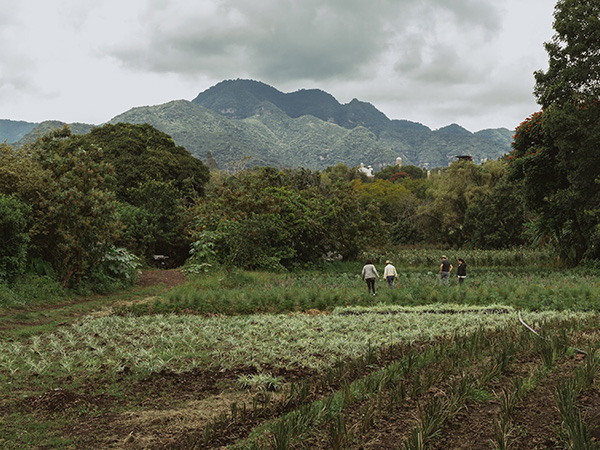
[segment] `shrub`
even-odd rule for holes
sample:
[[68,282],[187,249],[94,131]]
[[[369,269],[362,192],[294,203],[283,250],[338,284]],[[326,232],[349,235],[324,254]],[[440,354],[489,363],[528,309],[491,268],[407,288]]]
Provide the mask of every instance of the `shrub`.
[[13,282],[10,286],[8,284],[0,282],[0,309],[17,308],[28,307],[32,305],[51,304],[64,299],[66,293],[59,282],[52,277],[27,273]]
[[89,287],[92,291],[101,292],[110,291],[119,288],[131,286],[137,281],[140,271],[141,263],[140,258],[123,248],[116,248],[112,247],[106,252],[99,264],[95,265],[88,280]]
[[29,217],[31,213],[31,208],[13,196],[7,196],[0,193],[0,281],[4,281],[13,282],[17,277],[23,273],[26,265],[27,253],[29,241],[28,229]]

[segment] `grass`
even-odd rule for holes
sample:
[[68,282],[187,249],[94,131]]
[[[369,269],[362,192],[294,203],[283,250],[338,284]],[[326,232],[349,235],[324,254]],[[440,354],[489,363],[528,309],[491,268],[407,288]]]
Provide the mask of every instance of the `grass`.
[[530,311],[559,310],[600,311],[600,284],[598,277],[583,270],[534,269],[530,272],[502,267],[492,268],[487,267],[470,270],[465,286],[458,286],[455,279],[450,287],[440,286],[437,277],[437,272],[416,268],[401,270],[395,289],[389,289],[382,279],[377,285],[377,297],[368,296],[366,287],[359,276],[360,268],[355,264],[347,264],[347,272],[339,271],[328,273],[306,271],[298,273],[281,274],[218,271],[192,279],[187,283],[172,290],[153,303],[121,308],[121,314],[189,313],[237,315],[241,314],[301,312],[312,310],[331,311],[337,307],[358,306],[371,306],[379,304],[412,306],[449,303],[467,305],[479,305],[498,304]]
[[21,305],[17,308],[0,309],[0,338],[8,340],[15,339],[24,339],[33,336],[50,332],[59,327],[70,324],[93,311],[109,308],[113,305],[117,304],[133,302],[163,294],[169,289],[163,286],[151,286],[142,288],[134,288],[110,295],[101,295],[81,296],[70,294],[58,297],[51,297],[43,301],[37,301],[30,304]]
[[[246,272],[221,270],[199,276],[170,291],[163,287],[136,289],[113,295],[43,301],[6,311],[0,318],[0,410],[9,411],[13,403],[60,388],[110,395],[119,400],[109,414],[123,408],[136,409],[142,404],[123,395],[128,386],[162,373],[192,373],[196,370],[226,371],[242,368],[244,374],[236,379],[237,388],[264,395],[274,392],[284,398],[289,382],[278,374],[289,370],[328,376],[349,361],[365,359],[363,375],[347,380],[342,369],[332,396],[304,406],[323,421],[331,447],[343,447],[355,426],[340,411],[355,402],[364,402],[382,395],[398,399],[427,392],[427,385],[438,383],[440,371],[467,370],[465,363],[447,364],[447,358],[465,354],[465,361],[477,360],[478,371],[471,376],[470,399],[482,403],[493,401],[492,390],[481,380],[498,379],[501,370],[511,364],[511,340],[507,338],[506,357],[486,344],[485,336],[518,331],[530,341],[526,351],[540,353],[540,366],[549,371],[568,345],[559,335],[546,336],[547,346],[518,323],[517,309],[521,309],[524,320],[541,333],[556,321],[568,321],[570,329],[597,330],[600,287],[596,277],[584,270],[529,269],[515,271],[504,266],[470,268],[466,286],[439,286],[435,269],[399,265],[400,288],[388,289],[383,281],[378,284],[378,296],[370,297],[359,275],[362,263],[333,263],[330,270],[306,270],[289,273]],[[60,427],[78,422],[77,413],[50,418],[27,414],[4,414],[0,428],[0,446],[10,442],[8,448],[68,448],[73,445],[68,438],[61,438]],[[381,362],[386,349],[415,343],[430,349],[426,357],[415,351],[414,359],[396,363]],[[392,383],[401,371],[416,367],[414,361],[438,361],[440,367],[432,366],[431,372],[416,372],[411,387]],[[292,439],[292,432],[280,424],[293,418],[302,424],[302,409],[293,409],[288,417],[264,426],[267,431],[281,427],[277,435],[281,445]],[[369,413],[360,427],[367,429],[377,421],[369,418],[382,408],[375,401],[361,405]],[[87,313],[112,306],[119,313],[93,317]],[[156,295],[157,301],[127,306],[122,305]],[[597,345],[598,336],[586,330],[591,345]],[[581,378],[593,379],[597,366],[590,366],[589,373]],[[84,418],[103,412],[79,411]],[[452,342],[463,342],[464,349],[454,349]],[[39,423],[44,431],[36,431]]]
[[73,439],[61,436],[58,430],[61,425],[66,423],[66,420],[59,418],[53,418],[45,421],[33,420],[22,420],[26,418],[18,414],[7,415],[5,425],[2,426],[2,434],[0,434],[0,447],[5,450],[18,450],[39,448],[39,443],[44,442],[44,448],[68,448],[73,444]]

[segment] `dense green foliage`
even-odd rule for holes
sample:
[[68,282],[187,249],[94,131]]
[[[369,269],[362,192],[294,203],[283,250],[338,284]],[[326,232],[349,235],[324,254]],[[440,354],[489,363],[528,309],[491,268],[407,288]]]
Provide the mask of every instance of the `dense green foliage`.
[[547,71],[539,71],[535,73],[536,82],[535,93],[542,108],[546,109],[553,105],[559,106],[586,101],[595,102],[600,96],[600,86],[597,82],[600,78],[600,55],[598,51],[600,44],[600,5],[592,0],[558,0],[555,7],[553,28],[555,32],[553,39],[544,45],[549,57],[549,67]]
[[[335,183],[323,184],[320,174],[304,170],[279,171],[268,167],[226,176],[212,183],[206,197],[200,200],[193,210],[190,232],[196,241],[201,240],[206,247],[209,243],[215,247],[214,259],[219,262],[246,268],[276,269],[295,265],[315,262],[328,253],[352,259],[366,243],[377,238],[380,222],[374,211],[361,206],[358,194],[350,183]],[[193,264],[212,263],[199,260],[196,253]]]
[[185,148],[176,145],[171,136],[161,132],[147,124],[137,125],[122,123],[108,124],[92,129],[89,134],[80,138],[101,148],[106,162],[112,165],[117,179],[115,189],[119,200],[132,203],[132,197],[137,196],[133,192],[137,187],[150,181],[169,182],[187,198],[202,194],[204,184],[209,180],[208,168],[197,159],[191,156]]
[[30,238],[27,232],[29,227],[31,209],[29,205],[25,204],[17,198],[13,196],[6,196],[0,192],[0,282],[5,281],[11,282],[24,272],[27,261],[27,254]]
[[111,167],[103,161],[101,151],[94,145],[85,146],[68,138],[72,135],[67,127],[50,133],[39,139],[33,149],[33,157],[48,175],[46,179],[47,189],[39,202],[35,206],[35,241],[37,254],[50,261],[65,287],[73,276],[79,284],[82,279],[112,246],[117,230],[114,196],[107,189],[107,179],[112,173]]
[[171,137],[146,124],[138,125],[120,123],[94,128],[88,135],[76,136],[76,140],[92,143],[102,149],[104,160],[113,167],[115,179],[111,187],[121,205],[117,207],[123,227],[117,243],[134,251],[146,260],[150,260],[154,254],[168,255],[172,264],[181,264],[187,256],[190,244],[184,235],[184,206],[203,194],[204,186],[209,180],[209,169],[199,160],[195,158],[184,148],[176,145]]
[[106,291],[112,287],[127,285],[135,281],[140,260],[135,254],[147,261],[157,252],[168,255],[176,263],[186,259],[190,244],[184,233],[184,204],[192,202],[202,192],[208,177],[208,169],[183,149],[175,145],[170,137],[149,126],[122,124],[101,127],[88,134],[73,135],[68,127],[56,129],[17,150],[2,143],[0,151],[0,205],[3,210],[2,235],[4,240],[0,265],[1,279],[11,281],[22,274],[28,262],[32,274],[55,277],[65,286]]
[[554,28],[556,32],[551,42],[546,44],[549,60],[549,70],[536,72],[535,92],[544,113],[536,113],[523,122],[517,130],[510,159],[509,176],[520,183],[526,207],[536,214],[535,227],[540,240],[551,240],[557,247],[563,260],[570,264],[576,264],[584,258],[597,259],[600,255],[600,165],[598,161],[598,150],[600,143],[600,106],[598,102],[600,73],[600,7],[597,2],[561,0],[556,4]]

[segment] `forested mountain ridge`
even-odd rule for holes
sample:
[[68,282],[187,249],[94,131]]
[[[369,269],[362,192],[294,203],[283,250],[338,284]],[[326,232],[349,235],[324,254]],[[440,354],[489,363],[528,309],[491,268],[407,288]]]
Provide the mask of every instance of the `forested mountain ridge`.
[[283,93],[272,87],[260,82],[251,80],[226,80],[199,94],[192,102],[203,106],[231,119],[243,119],[262,115],[264,102],[270,103],[292,118],[296,118],[309,115],[348,129],[364,127],[371,131],[379,145],[386,149],[382,157],[371,160],[362,157],[362,162],[377,166],[391,164],[389,158],[393,155],[402,157],[404,163],[433,167],[446,165],[458,155],[471,155],[476,162],[497,158],[510,151],[513,131],[504,128],[484,130],[473,133],[455,124],[434,131],[422,124],[405,120],[391,120],[371,104],[354,99],[349,104],[341,104],[331,95],[319,89],[301,90],[290,93]]
[[[227,80],[207,89],[191,101],[177,100],[160,105],[133,108],[111,119],[109,123],[125,122],[135,124],[147,123],[172,136],[176,144],[184,147],[193,155],[203,160],[209,151],[222,169],[238,165],[243,161],[249,166],[302,167],[318,171],[342,162],[352,168],[362,163],[378,168],[393,164],[401,156],[403,163],[426,167],[446,166],[459,155],[471,155],[476,163],[497,158],[509,152],[513,132],[502,128],[473,133],[455,124],[434,131],[422,124],[405,120],[391,120],[371,104],[354,99],[349,104],[341,104],[329,93],[316,89],[304,89],[290,93],[284,93],[261,82],[250,80]],[[28,140],[61,122],[48,121],[33,127],[18,143]],[[94,125],[73,124],[73,134],[87,133]]]
[[10,143],[18,141],[36,126],[37,124],[29,122],[21,121],[17,121],[4,119],[0,119],[0,143],[5,141]]

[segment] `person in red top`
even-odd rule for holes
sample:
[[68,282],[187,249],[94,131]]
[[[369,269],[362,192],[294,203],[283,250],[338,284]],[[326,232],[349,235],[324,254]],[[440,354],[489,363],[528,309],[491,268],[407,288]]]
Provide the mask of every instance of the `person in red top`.
[[442,262],[440,266],[440,270],[439,275],[440,284],[444,283],[449,286],[449,275],[453,268],[453,265],[448,261],[446,256],[442,256]]

